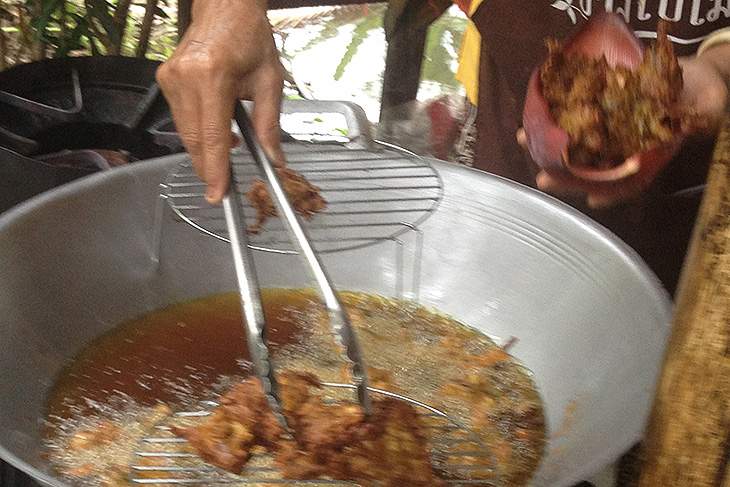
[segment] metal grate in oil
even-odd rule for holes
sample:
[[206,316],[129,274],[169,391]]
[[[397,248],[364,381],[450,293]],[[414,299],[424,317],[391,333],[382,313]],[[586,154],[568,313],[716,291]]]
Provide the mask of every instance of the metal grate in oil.
[[[321,195],[327,200],[327,207],[308,221],[301,219],[316,252],[329,252],[358,248],[393,238],[420,225],[437,207],[442,197],[443,189],[439,175],[426,161],[406,151],[382,144],[376,145],[374,150],[348,148],[340,144],[310,143],[289,143],[284,146],[289,167],[302,174],[314,185],[322,189]],[[162,188],[162,195],[180,218],[203,232],[224,240],[228,240],[222,208],[207,203],[204,198],[205,185],[198,179],[190,162],[185,162],[173,168]],[[268,218],[258,233],[249,235],[249,246],[255,249],[283,253],[296,253],[280,218]],[[239,194],[246,194],[253,186],[250,180],[262,178],[251,156],[242,150],[233,150],[232,162],[236,167],[236,183]],[[255,210],[242,198],[245,219],[249,226],[257,221]]]
[[[355,483],[337,480],[298,480],[282,478],[278,470],[273,467],[273,457],[268,454],[257,454],[252,456],[241,475],[236,475],[209,464],[195,454],[185,440],[174,435],[166,423],[156,425],[150,436],[142,440],[130,473],[130,480],[133,484],[144,485],[194,484],[216,486],[223,484],[231,485],[271,487],[278,485],[287,485],[307,487],[322,486],[357,487]],[[416,407],[429,442],[433,467],[450,487],[475,487],[492,486],[497,487],[501,485],[496,461],[486,444],[473,432],[439,410],[404,396],[382,390],[371,388],[371,392],[404,400]],[[172,420],[176,421],[207,416],[217,404],[208,401],[200,411],[176,413]],[[322,383],[326,388],[354,388],[352,384]]]

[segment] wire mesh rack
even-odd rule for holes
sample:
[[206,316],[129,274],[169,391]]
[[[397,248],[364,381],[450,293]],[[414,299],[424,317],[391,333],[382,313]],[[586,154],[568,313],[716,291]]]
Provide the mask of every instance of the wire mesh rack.
[[[179,412],[157,424],[149,435],[141,441],[131,470],[130,481],[136,485],[171,485],[192,484],[209,486],[232,485],[271,487],[278,485],[289,485],[306,487],[325,486],[357,486],[358,484],[346,481],[329,479],[301,480],[282,478],[279,472],[273,465],[273,456],[264,452],[252,455],[241,475],[235,475],[207,463],[194,452],[186,440],[175,435],[170,427],[180,421],[204,420],[218,404],[207,400],[195,411]],[[497,464],[487,445],[473,432],[441,411],[410,398],[391,392],[370,388],[372,393],[385,395],[406,401],[416,408],[429,444],[433,467],[450,487],[476,487],[501,485]],[[334,389],[353,388],[352,384],[322,383],[325,388]]]
[[[288,167],[302,174],[312,184],[321,189],[321,195],[327,200],[327,207],[308,221],[302,221],[317,252],[330,252],[358,248],[393,238],[421,224],[437,207],[442,197],[443,187],[439,175],[426,161],[411,153],[386,144],[377,144],[371,149],[355,148],[336,143],[315,143],[293,142],[284,145]],[[201,231],[228,242],[222,209],[205,201],[205,185],[198,179],[190,162],[185,162],[173,168],[162,187],[161,195],[179,217]],[[249,247],[260,250],[284,253],[296,253],[280,218],[269,218],[258,231],[249,235]],[[233,150],[231,163],[236,165],[236,184],[239,194],[244,194],[253,188],[252,180],[262,178],[250,154],[242,150]],[[244,217],[249,225],[257,220],[256,210],[243,200]]]

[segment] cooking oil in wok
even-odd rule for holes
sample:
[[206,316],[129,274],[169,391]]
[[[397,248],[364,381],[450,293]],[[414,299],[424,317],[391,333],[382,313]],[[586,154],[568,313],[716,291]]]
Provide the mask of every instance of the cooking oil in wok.
[[[102,337],[84,350],[62,374],[49,400],[49,414],[66,418],[71,407],[79,413],[91,413],[96,405],[107,403],[111,397],[125,397],[141,405],[149,406],[159,403],[173,403],[192,396],[199,397],[206,392],[224,376],[242,375],[249,359],[238,294],[233,293],[206,297],[168,307],[122,325]],[[313,306],[310,294],[294,291],[286,293],[264,289],[265,314],[269,329],[268,339],[273,350],[295,343],[297,331],[296,324],[298,310]]]
[[[213,399],[234,381],[252,375],[237,292],[198,299],[165,308],[116,328],[83,351],[60,377],[48,403],[48,448],[55,465],[74,483],[87,483],[95,477],[87,471],[124,471],[143,432],[169,410],[186,409],[201,399]],[[374,387],[394,391],[433,406],[468,425],[493,449],[504,485],[523,485],[537,466],[544,443],[544,422],[538,393],[527,372],[484,335],[441,314],[416,304],[359,293],[340,293],[361,343]],[[323,382],[348,382],[347,369],[332,339],[324,309],[310,290],[264,289],[261,294],[269,330],[268,341],[279,369],[313,371]],[[68,448],[76,432],[94,431],[100,424],[119,435],[113,446],[107,445],[103,461],[88,450]]]

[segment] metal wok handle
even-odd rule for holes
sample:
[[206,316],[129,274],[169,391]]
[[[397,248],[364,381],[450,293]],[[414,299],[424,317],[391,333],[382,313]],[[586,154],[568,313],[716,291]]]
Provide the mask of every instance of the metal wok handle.
[[348,136],[350,140],[346,146],[356,149],[372,150],[375,146],[370,128],[370,123],[363,109],[358,105],[352,102],[340,101],[300,100],[284,100],[281,110],[282,114],[307,113],[338,113],[344,115],[347,124]]
[[[345,144],[348,148],[355,149],[374,150],[376,145],[373,138],[370,123],[363,109],[355,103],[343,101],[301,100],[294,100],[284,99],[281,106],[281,114],[286,115],[306,113],[319,114],[337,113],[343,115],[346,121],[349,141]],[[248,100],[239,102],[250,112],[254,104]]]

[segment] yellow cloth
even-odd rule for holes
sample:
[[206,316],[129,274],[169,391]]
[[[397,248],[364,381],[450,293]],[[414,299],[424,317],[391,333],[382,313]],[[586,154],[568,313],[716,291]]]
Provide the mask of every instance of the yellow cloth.
[[[473,105],[477,105],[478,99],[479,75],[480,52],[481,46],[481,36],[475,24],[469,19],[467,25],[462,35],[458,59],[458,66],[456,74],[456,78],[465,88],[467,97]],[[483,0],[472,0],[468,14],[470,19]]]

